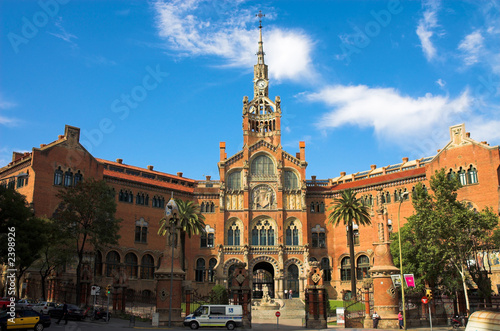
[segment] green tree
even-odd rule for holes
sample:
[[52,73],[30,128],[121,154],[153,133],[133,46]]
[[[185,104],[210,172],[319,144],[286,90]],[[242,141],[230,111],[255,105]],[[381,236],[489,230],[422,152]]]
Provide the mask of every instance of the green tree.
[[77,256],[76,281],[76,298],[80,298],[81,288],[81,281],[82,263],[85,252],[94,251],[104,246],[117,244],[119,237],[118,233],[121,220],[115,219],[116,207],[115,195],[113,191],[103,180],[97,181],[91,178],[79,183],[75,186],[65,188],[58,193],[57,197],[61,199],[61,203],[53,216],[56,224],[72,242],[72,252]]
[[57,223],[50,219],[43,219],[45,231],[41,234],[44,238],[44,245],[41,245],[38,253],[40,258],[31,266],[39,272],[41,279],[42,298],[45,300],[47,291],[45,285],[46,279],[50,276],[52,272],[62,268],[65,264],[69,262],[74,254],[73,250],[71,248],[71,239],[66,236],[64,231],[61,231]]
[[[448,176],[443,168],[434,174],[430,181],[431,192],[427,192],[421,184],[417,184],[413,198],[413,205],[416,213],[409,217],[406,225],[401,229],[402,249],[404,272],[414,273],[417,279],[418,290],[422,291],[426,286],[437,289],[447,294],[452,295],[458,290],[462,289],[465,293],[467,309],[469,309],[467,292],[468,275],[470,275],[478,287],[480,295],[487,300],[491,295],[491,285],[487,271],[483,267],[482,254],[498,247],[495,239],[498,234],[494,231],[498,223],[498,217],[490,208],[486,208],[480,212],[473,210],[466,204],[457,200],[457,192],[462,187],[457,177]],[[399,248],[396,240],[391,243],[391,252],[399,264]],[[396,234],[392,239],[398,239]]]
[[[180,227],[181,253],[181,268],[185,271],[185,239],[186,233],[190,239],[192,235],[198,235],[205,232],[205,222],[204,224],[205,217],[201,213],[200,206],[192,201],[184,201],[179,199],[175,199],[178,209],[178,224]],[[160,227],[157,234],[164,236],[167,234],[168,221],[166,217],[163,217],[160,221]]]
[[213,304],[227,304],[229,303],[228,290],[222,285],[215,285],[210,293],[210,303]]
[[44,223],[41,219],[35,217],[24,196],[13,189],[7,188],[0,185],[0,263],[7,265],[9,269],[15,269],[16,294],[20,296],[20,281],[22,277],[31,265],[40,257],[39,252],[39,247],[47,243],[43,235],[45,230]]
[[351,279],[351,294],[354,299],[356,296],[356,276],[355,261],[353,225],[364,226],[371,224],[370,216],[367,207],[362,204],[356,197],[356,193],[350,189],[349,189],[342,192],[340,198],[335,198],[328,209],[331,212],[328,217],[328,222],[336,226],[341,222],[348,227],[348,240],[350,261]]

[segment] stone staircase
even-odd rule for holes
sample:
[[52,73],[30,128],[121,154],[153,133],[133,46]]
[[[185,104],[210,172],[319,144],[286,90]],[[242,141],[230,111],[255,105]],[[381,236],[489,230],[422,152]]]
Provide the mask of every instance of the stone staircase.
[[305,317],[305,306],[304,301],[298,298],[288,299],[285,300],[279,299],[274,300],[280,304],[280,306],[278,309],[268,310],[260,308],[257,306],[252,306],[252,319],[268,320],[272,320],[276,321],[276,317],[275,314],[277,310],[281,312],[280,319],[301,319]]

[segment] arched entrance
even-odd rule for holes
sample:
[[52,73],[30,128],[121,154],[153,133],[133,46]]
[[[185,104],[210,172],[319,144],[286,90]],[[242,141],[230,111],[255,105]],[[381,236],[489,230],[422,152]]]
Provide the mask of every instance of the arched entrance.
[[286,289],[289,291],[292,290],[292,296],[295,297],[299,297],[299,270],[296,264],[291,264],[287,269],[286,285]]
[[267,288],[268,293],[271,298],[275,298],[274,279],[274,268],[270,263],[266,262],[258,262],[254,267],[252,273],[252,298],[257,299],[262,299],[264,292]]

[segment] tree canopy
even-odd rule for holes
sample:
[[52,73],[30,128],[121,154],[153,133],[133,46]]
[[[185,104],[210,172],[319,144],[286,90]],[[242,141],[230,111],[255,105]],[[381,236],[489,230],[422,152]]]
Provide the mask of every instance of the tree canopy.
[[[479,267],[482,263],[482,254],[498,248],[498,243],[495,238],[500,236],[497,229],[498,217],[491,208],[486,208],[479,212],[470,208],[470,203],[462,202],[457,199],[457,193],[461,186],[458,178],[446,174],[444,168],[434,174],[430,180],[430,189],[429,193],[420,183],[416,186],[413,196],[413,206],[416,213],[407,219],[407,223],[401,230],[403,265],[403,273],[413,273],[416,278],[416,291],[422,292],[427,287],[437,289],[448,295],[454,295],[455,291],[463,289],[467,295],[467,291],[469,283],[468,274],[472,277],[478,287],[479,292],[485,299],[491,295],[491,283],[483,279],[488,271]],[[392,238],[391,251],[397,266],[399,262],[398,232]]]

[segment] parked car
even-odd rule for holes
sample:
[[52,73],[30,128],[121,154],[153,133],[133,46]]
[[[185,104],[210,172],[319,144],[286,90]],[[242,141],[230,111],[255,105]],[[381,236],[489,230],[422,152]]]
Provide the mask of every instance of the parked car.
[[8,311],[0,313],[0,330],[26,329],[33,329],[36,331],[42,331],[45,327],[49,327],[51,325],[51,321],[50,317],[36,312],[36,311],[29,309],[16,309],[14,321],[11,320],[11,316]]
[[11,298],[9,297],[4,297],[0,298],[0,310],[6,309],[7,307],[7,305],[9,305],[11,301]]
[[18,300],[16,304],[16,308],[23,309],[32,309],[32,308],[35,304],[36,303],[32,300],[26,299],[20,299],[22,300]]
[[[84,310],[75,305],[69,304],[67,305],[68,311],[68,319],[76,320],[80,321],[84,319]],[[63,305],[59,305],[53,309],[52,308],[49,312],[50,317],[55,318],[60,318],[63,314]]]
[[55,308],[56,308],[57,304],[53,302],[42,301],[32,306],[32,309],[36,311],[37,312],[48,315],[50,311],[51,310]]

